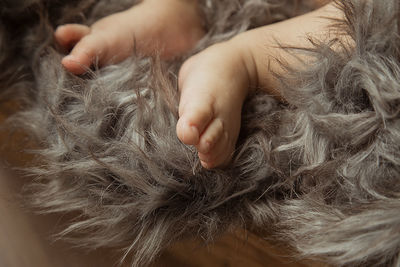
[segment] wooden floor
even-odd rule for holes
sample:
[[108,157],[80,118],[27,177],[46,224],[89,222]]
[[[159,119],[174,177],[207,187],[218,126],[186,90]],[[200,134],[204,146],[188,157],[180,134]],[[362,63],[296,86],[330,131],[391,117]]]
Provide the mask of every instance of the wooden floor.
[[261,267],[265,266],[278,267],[289,267],[293,266],[297,267],[306,266],[326,266],[315,262],[307,261],[297,262],[287,256],[287,251],[278,249],[260,238],[251,233],[245,231],[241,229],[237,229],[234,233],[228,233],[219,239],[212,245],[208,247],[201,247],[192,240],[184,241],[177,244],[165,252],[155,266],[181,266],[200,267],[204,266],[211,267],[229,266],[242,267]]
[[[121,255],[111,250],[100,250],[88,252],[82,249],[73,248],[68,244],[60,240],[56,241],[51,239],[51,235],[55,233],[57,228],[63,221],[63,215],[39,215],[21,207],[17,196],[21,189],[30,180],[21,177],[12,169],[16,166],[20,166],[29,161],[29,157],[22,152],[25,143],[24,134],[12,134],[11,136],[3,132],[0,135],[0,267],[105,267],[116,266]],[[213,244],[207,247],[201,245],[194,240],[183,241],[166,250],[152,267],[172,266],[205,267],[231,266],[246,267],[271,266],[275,267],[286,266],[323,266],[319,264],[307,262],[296,262],[284,255],[288,253],[272,246],[265,241],[250,233],[249,234],[238,228],[234,233],[228,233],[219,239]],[[6,118],[12,110],[12,106],[2,105],[0,109],[0,122]]]

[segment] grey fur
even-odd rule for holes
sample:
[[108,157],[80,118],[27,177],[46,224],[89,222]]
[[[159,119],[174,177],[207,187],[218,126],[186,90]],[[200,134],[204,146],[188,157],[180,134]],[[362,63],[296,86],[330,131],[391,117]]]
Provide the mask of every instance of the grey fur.
[[[228,169],[207,171],[201,168],[194,150],[180,143],[175,134],[178,98],[176,87],[176,73],[183,59],[170,63],[135,56],[120,64],[97,70],[84,77],[76,77],[65,72],[60,65],[60,54],[51,47],[52,40],[31,38],[33,32],[49,33],[51,27],[65,21],[62,17],[55,20],[41,15],[40,23],[24,32],[25,46],[39,56],[22,58],[33,67],[23,72],[33,75],[6,83],[8,89],[22,83],[30,86],[35,94],[24,94],[29,107],[13,118],[13,122],[28,129],[42,145],[38,167],[29,171],[38,176],[32,187],[32,202],[46,212],[75,212],[79,214],[60,235],[90,248],[123,246],[135,265],[141,266],[152,261],[161,250],[176,240],[189,236],[199,236],[209,242],[223,232],[237,226],[264,232],[266,238],[278,240],[293,247],[300,257],[321,258],[334,265],[399,265],[400,229],[399,173],[400,167],[400,67],[398,1],[347,0],[340,3],[347,20],[336,22],[335,29],[347,32],[356,43],[351,49],[346,44],[336,52],[330,48],[339,41],[325,42],[314,40],[314,49],[296,49],[293,53],[308,53],[316,59],[299,70],[290,69],[280,88],[289,104],[283,105],[263,94],[252,95],[244,107],[241,137],[233,160]],[[296,1],[263,1],[259,0],[237,1],[204,1],[203,9],[209,33],[192,53],[244,30],[292,16]],[[83,1],[80,6],[91,18],[97,18],[120,8],[116,3],[104,13]],[[64,17],[90,22],[75,9],[68,9]],[[0,57],[0,65],[5,63],[14,52],[8,51]],[[307,7],[303,1],[298,11],[303,12]],[[7,46],[8,39],[1,38],[0,44]],[[3,37],[11,33],[2,28]],[[46,14],[49,10],[41,8],[39,13]]]

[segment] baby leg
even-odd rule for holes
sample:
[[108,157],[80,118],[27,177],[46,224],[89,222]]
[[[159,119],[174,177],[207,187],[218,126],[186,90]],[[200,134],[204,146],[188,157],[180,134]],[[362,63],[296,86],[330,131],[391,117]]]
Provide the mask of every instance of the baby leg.
[[[286,69],[282,67],[280,61],[294,69],[310,59],[304,54],[294,58],[276,43],[289,44],[294,47],[313,47],[309,41],[309,37],[329,36],[329,26],[332,22],[325,17],[342,18],[342,13],[334,5],[330,4],[313,12],[282,22],[254,29],[240,34],[228,41],[221,44],[214,45],[188,60],[182,67],[179,77],[181,96],[179,108],[179,119],[177,125],[177,136],[183,143],[196,146],[202,165],[207,168],[211,168],[225,164],[231,159],[240,128],[241,108],[250,88],[256,88],[264,91],[282,102],[284,98],[278,90],[279,86],[278,76],[285,75]],[[346,43],[351,43],[346,36],[335,35]],[[303,25],[299,29],[298,25]]]
[[143,55],[152,55],[156,50],[160,50],[160,56],[165,59],[171,58],[187,51],[204,35],[201,19],[198,13],[197,1],[167,0],[145,0],[125,11],[111,15],[100,20],[90,27],[77,24],[69,24],[61,26],[55,31],[55,37],[59,44],[68,49],[73,47],[71,53],[63,59],[62,63],[66,69],[75,74],[83,74],[97,59],[99,66],[120,62],[132,54],[134,50]]
[[184,63],[179,74],[179,86],[181,90],[181,95],[179,107],[179,120],[177,124],[177,136],[183,143],[195,146],[198,151],[198,155],[202,165],[206,168],[213,168],[228,163],[234,151],[240,128],[242,106],[248,92],[249,80],[247,69],[241,51],[233,42],[227,42],[215,45],[194,56]]

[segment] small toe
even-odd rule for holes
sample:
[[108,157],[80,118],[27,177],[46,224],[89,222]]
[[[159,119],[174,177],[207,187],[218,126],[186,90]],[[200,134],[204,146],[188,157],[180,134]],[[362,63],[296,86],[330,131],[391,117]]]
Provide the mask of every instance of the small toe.
[[224,132],[224,133],[219,140],[215,145],[215,146],[210,152],[205,154],[200,152],[198,154],[200,160],[203,167],[208,168],[213,168],[224,165],[225,164],[229,162],[232,156],[234,149],[234,147],[232,146],[228,136],[227,132]]
[[90,67],[95,61],[96,57],[101,58],[103,53],[105,44],[98,36],[90,34],[81,39],[72,50],[70,54],[62,59],[62,63],[66,69],[75,74],[82,74],[88,71]]
[[205,154],[209,152],[211,150],[221,137],[223,133],[224,129],[223,121],[221,119],[217,118],[210,123],[204,132],[201,136],[199,144],[197,147],[198,151]]
[[90,29],[89,27],[85,25],[75,24],[68,24],[64,25],[58,26],[54,34],[55,37],[57,42],[66,49],[69,49],[85,36],[89,34],[90,33]]
[[84,73],[88,71],[90,66],[90,61],[86,58],[82,59],[82,57],[78,57],[73,55],[69,55],[65,57],[64,57],[61,62],[64,67],[69,71],[74,74],[79,75]]
[[176,128],[177,135],[180,140],[185,144],[190,145],[194,145],[198,143],[199,137],[200,135],[197,127],[192,125],[184,119],[180,118],[178,121]]
[[181,109],[181,115],[178,122],[177,127],[177,134],[179,139],[184,143],[188,145],[199,145],[200,137],[205,129],[212,119],[213,115],[213,109],[208,100],[194,100],[197,102],[189,102],[185,107]]

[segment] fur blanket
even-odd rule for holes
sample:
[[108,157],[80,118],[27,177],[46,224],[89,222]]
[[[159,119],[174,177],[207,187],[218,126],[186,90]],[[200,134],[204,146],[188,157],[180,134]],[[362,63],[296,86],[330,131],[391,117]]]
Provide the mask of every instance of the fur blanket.
[[[184,237],[199,236],[207,241],[236,226],[263,232],[264,236],[290,245],[301,257],[320,258],[334,265],[400,265],[400,74],[399,0],[342,0],[340,4],[347,20],[333,23],[332,29],[347,32],[355,43],[355,47],[332,50],[337,40],[314,41],[314,49],[295,49],[292,53],[307,53],[314,58],[313,62],[305,64],[301,70],[289,69],[280,89],[289,103],[284,105],[263,94],[250,96],[244,108],[242,130],[232,163],[227,169],[206,170],[201,167],[193,149],[179,142],[175,133],[178,99],[176,75],[180,65],[189,54],[173,62],[165,62],[137,55],[117,65],[109,66],[80,77],[67,73],[60,64],[62,51],[55,46],[52,33],[55,26],[68,22],[91,23],[100,17],[132,5],[132,0],[77,0],[63,1],[29,0],[5,1],[0,4],[0,85],[3,98],[18,97],[25,104],[24,109],[11,118],[10,122],[26,129],[41,146],[36,167],[28,170],[38,176],[32,187],[32,202],[44,211],[79,214],[60,235],[90,247],[123,247],[133,265],[142,266],[151,262],[164,247]],[[191,53],[251,28],[285,19],[311,9],[306,1],[254,0],[203,0],[202,7],[208,33]]]

